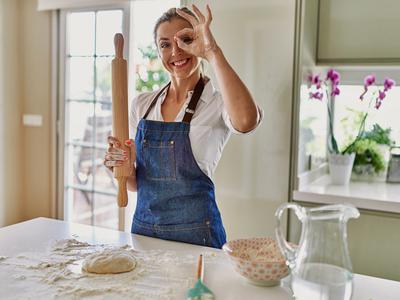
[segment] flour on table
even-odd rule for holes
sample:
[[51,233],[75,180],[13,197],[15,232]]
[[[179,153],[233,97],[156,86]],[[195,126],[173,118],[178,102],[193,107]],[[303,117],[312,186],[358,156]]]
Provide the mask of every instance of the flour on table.
[[[195,282],[195,270],[198,257],[183,251],[165,251],[159,250],[139,251],[132,249],[130,245],[120,246],[103,244],[99,245],[93,245],[73,239],[66,239],[53,242],[46,251],[40,253],[36,252],[19,253],[17,257],[10,257],[0,260],[0,282],[8,287],[2,293],[3,299],[123,299],[151,300],[184,299],[186,292]],[[130,271],[114,274],[99,274],[91,273],[81,270],[85,260],[100,254],[111,253],[129,253],[134,259],[135,265]],[[216,254],[210,251],[202,254],[207,258],[207,264],[215,263],[221,254]]]

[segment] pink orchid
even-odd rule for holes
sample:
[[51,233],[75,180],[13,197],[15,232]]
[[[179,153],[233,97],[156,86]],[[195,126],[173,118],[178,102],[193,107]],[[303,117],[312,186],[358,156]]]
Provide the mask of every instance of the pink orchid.
[[336,71],[334,69],[330,69],[327,73],[327,75],[326,79],[328,79],[332,81],[335,85],[339,84],[340,80],[340,74]]
[[394,80],[390,78],[385,78],[384,83],[384,90],[385,92],[392,88],[395,84],[396,84]]
[[322,80],[319,75],[312,75],[312,74],[308,76],[308,80],[309,86],[314,85],[316,85],[316,88],[319,89],[321,88]]
[[332,92],[331,91],[331,96],[336,96],[340,94],[340,89],[336,86],[334,86]]
[[364,95],[367,93],[368,89],[368,87],[374,84],[376,79],[375,75],[371,74],[369,75],[367,75],[364,79],[364,92],[359,96],[360,100],[362,100],[364,99]]
[[313,99],[322,100],[323,96],[323,93],[322,92],[318,92],[318,91],[314,93],[310,92],[309,95],[310,99]]
[[320,80],[319,75],[315,75],[313,78],[313,83],[316,84],[320,83],[321,82],[321,78]]
[[370,86],[375,83],[376,77],[375,79],[375,75],[371,74],[372,75],[367,75],[364,80],[364,86],[366,90],[369,86]]

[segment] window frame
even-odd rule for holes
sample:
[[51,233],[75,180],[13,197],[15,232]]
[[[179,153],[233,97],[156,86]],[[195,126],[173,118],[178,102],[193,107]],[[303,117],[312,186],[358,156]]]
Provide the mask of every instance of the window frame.
[[[129,41],[130,17],[131,4],[129,2],[109,5],[102,5],[79,8],[63,9],[58,11],[57,18],[53,18],[53,24],[57,19],[58,36],[57,40],[52,42],[55,47],[59,50],[52,53],[58,57],[54,61],[58,67],[56,74],[57,78],[54,83],[58,86],[54,88],[57,90],[55,98],[56,103],[56,116],[55,120],[56,126],[56,140],[55,144],[56,156],[56,186],[55,190],[56,200],[56,217],[63,220],[68,220],[68,204],[66,200],[65,175],[65,123],[65,117],[67,100],[65,96],[66,88],[67,84],[65,74],[66,76],[67,50],[66,46],[67,38],[67,16],[69,13],[82,12],[95,12],[103,10],[107,10],[118,9],[123,11],[122,32],[126,41]],[[126,227],[126,216],[124,208],[119,208],[118,215],[118,230],[124,231]],[[126,42],[124,46],[124,56],[129,62],[129,43]]]

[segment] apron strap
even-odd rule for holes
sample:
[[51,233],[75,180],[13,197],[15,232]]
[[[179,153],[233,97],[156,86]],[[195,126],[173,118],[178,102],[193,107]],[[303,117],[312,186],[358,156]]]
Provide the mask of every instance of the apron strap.
[[194,114],[199,100],[204,89],[204,81],[202,75],[200,75],[200,78],[195,87],[190,101],[186,109],[185,110],[185,114],[182,121],[184,123],[190,124],[192,118]]
[[146,119],[151,110],[154,106],[156,103],[159,97],[164,91],[165,90],[170,86],[171,82],[170,82],[160,90],[154,98],[152,102],[148,108],[144,116],[143,115],[143,119]]
[[[191,120],[193,116],[199,100],[204,89],[204,81],[202,75],[200,75],[200,78],[195,87],[190,101],[186,109],[185,110],[185,114],[183,118],[182,122],[190,124]],[[160,90],[154,98],[142,119],[146,119],[152,108],[153,108],[157,101],[160,95],[170,86],[171,82],[170,82]]]

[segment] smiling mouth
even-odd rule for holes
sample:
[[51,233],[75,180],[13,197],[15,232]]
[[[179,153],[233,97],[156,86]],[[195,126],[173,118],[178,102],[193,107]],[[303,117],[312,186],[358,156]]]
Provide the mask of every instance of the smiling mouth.
[[190,59],[189,58],[185,58],[187,59],[184,59],[177,61],[171,63],[172,65],[176,67],[181,68],[187,65]]

